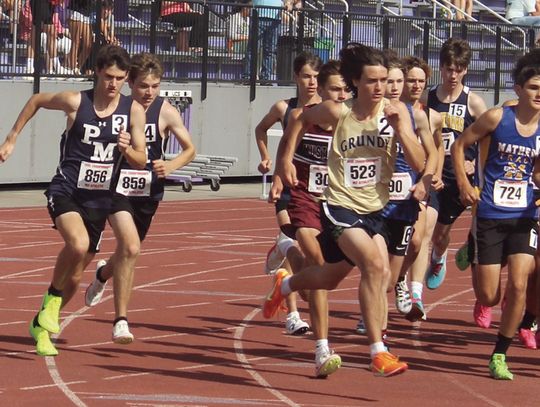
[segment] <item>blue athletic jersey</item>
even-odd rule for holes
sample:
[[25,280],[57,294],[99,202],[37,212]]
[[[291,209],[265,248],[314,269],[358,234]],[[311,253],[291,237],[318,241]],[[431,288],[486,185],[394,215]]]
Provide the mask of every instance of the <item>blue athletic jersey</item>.
[[120,95],[118,106],[112,114],[106,117],[99,117],[95,111],[93,101],[94,90],[81,91],[81,101],[71,128],[63,133],[60,145],[60,161],[56,172],[46,192],[47,196],[53,195],[57,192],[71,197],[81,205],[89,207],[106,209],[110,208],[112,195],[111,188],[114,184],[114,178],[120,158],[120,153],[117,147],[117,138],[121,127],[129,131],[130,126],[130,115],[132,99],[124,95]]
[[503,114],[501,120],[487,142],[479,144],[479,159],[477,165],[477,179],[481,192],[476,214],[480,218],[500,219],[521,218],[534,218],[536,210],[531,176],[540,145],[540,129],[539,127],[531,137],[524,137],[520,135],[516,126],[515,107],[503,107]]
[[[443,182],[455,182],[456,180],[451,157],[450,149],[456,138],[460,136],[467,127],[472,124],[474,120],[468,108],[469,89],[466,85],[456,100],[450,103],[442,103],[436,95],[437,85],[429,90],[428,95],[428,107],[433,109],[441,114],[442,120],[442,137],[445,150],[445,156],[442,175]],[[476,146],[474,145],[465,150],[465,159],[471,161],[475,159],[476,155]]]
[[146,165],[144,170],[135,170],[131,168],[128,162],[124,160],[122,163],[117,186],[116,185],[115,191],[132,199],[143,199],[162,200],[164,193],[164,188],[165,180],[158,178],[153,169],[153,160],[164,158],[164,139],[159,130],[159,120],[160,114],[164,101],[164,97],[157,97],[148,108],[146,111],[146,123],[145,128],[147,159]]
[[[410,166],[405,159],[402,146],[397,142],[397,152],[393,175],[390,185],[390,199],[383,209],[382,216],[386,218],[410,222],[414,222],[418,219],[419,205],[418,201],[413,198],[409,190],[417,181],[418,175]],[[414,131],[416,127],[413,113],[412,106],[407,104]]]

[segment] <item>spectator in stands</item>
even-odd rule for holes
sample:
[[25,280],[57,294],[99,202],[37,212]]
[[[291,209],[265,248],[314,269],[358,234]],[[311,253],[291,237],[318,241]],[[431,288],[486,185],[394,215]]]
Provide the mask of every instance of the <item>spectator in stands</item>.
[[[178,29],[176,41],[176,47],[178,51],[185,51],[192,49],[199,52],[203,46],[205,46],[203,39],[205,30],[204,23],[204,16],[200,13],[193,11],[189,4],[185,2],[167,1],[161,1],[161,21],[171,23]],[[192,27],[190,32],[180,28]],[[189,43],[187,39],[189,35]]]
[[[114,0],[101,0],[101,31],[99,43],[102,44],[109,44],[120,45],[120,41],[115,37],[114,26],[114,17],[113,13],[114,9]],[[92,13],[91,24],[93,26],[96,20],[95,12]]]
[[245,54],[247,50],[247,45],[249,37],[250,17],[250,8],[245,6],[237,12],[229,16],[226,21],[227,29],[227,49],[231,52]]
[[[253,0],[253,5],[258,13],[258,49],[262,50],[262,60],[259,78],[262,81],[268,81],[272,79],[275,71],[276,53],[278,37],[281,19],[281,10],[278,8],[283,6],[282,0]],[[251,54],[248,51],[245,77],[249,76],[251,60]]]
[[454,6],[463,11],[467,14],[467,16],[462,13],[461,12],[454,10],[455,11],[456,11],[456,19],[459,20],[471,20],[468,16],[472,16],[473,4],[473,0],[451,0],[451,2]]
[[69,9],[68,25],[72,40],[72,44],[68,59],[67,66],[74,71],[75,74],[80,74],[82,73],[91,74],[91,70],[84,71],[84,67],[92,49],[92,30],[90,17],[92,12],[95,8],[95,2],[90,0],[70,0]]
[[46,52],[47,56],[46,61],[46,73],[56,73],[64,75],[73,73],[69,70],[62,66],[58,57],[57,46],[57,38],[59,31],[58,25],[59,21],[57,18],[55,23],[55,8],[63,2],[63,0],[27,0],[23,7],[23,20],[26,27],[30,24],[30,35],[24,35],[28,38],[27,57],[27,73],[33,73],[34,69],[34,58],[35,52],[34,47],[35,41],[36,27],[38,20],[41,25],[41,32],[46,35],[45,44]]
[[506,18],[516,25],[531,26],[537,27],[540,26],[540,8],[536,0],[509,0],[506,10]]

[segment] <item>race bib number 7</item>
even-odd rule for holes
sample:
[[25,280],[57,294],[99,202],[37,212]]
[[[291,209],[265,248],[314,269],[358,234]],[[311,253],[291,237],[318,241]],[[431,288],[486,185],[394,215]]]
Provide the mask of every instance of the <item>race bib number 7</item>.
[[152,177],[151,171],[141,170],[121,169],[120,175],[116,190],[120,194],[131,197],[149,196]]
[[442,140],[444,148],[445,154],[446,156],[451,155],[451,147],[455,140],[455,136],[453,132],[451,131],[446,133],[442,133]]
[[380,156],[375,158],[351,158],[345,159],[343,164],[344,166],[345,186],[348,187],[359,188],[368,186],[372,186],[380,182],[381,168],[381,160]]
[[113,164],[108,164],[89,162],[82,161],[80,166],[77,187],[82,189],[97,190],[109,190],[113,171]]
[[496,180],[495,183],[493,193],[494,194],[493,199],[496,206],[512,208],[527,208],[527,181],[518,181]]

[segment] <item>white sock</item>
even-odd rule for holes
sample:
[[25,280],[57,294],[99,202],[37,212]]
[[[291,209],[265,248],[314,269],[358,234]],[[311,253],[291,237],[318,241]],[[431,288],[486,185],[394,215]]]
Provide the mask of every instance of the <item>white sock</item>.
[[316,352],[327,350],[329,349],[328,339],[318,339],[316,342]]
[[27,72],[29,73],[33,73],[34,65],[34,58],[28,58],[27,61]]
[[433,251],[432,249],[432,261],[435,262],[440,262],[441,259],[446,258],[447,250],[445,250],[443,254],[439,256],[434,249]]
[[412,297],[421,299],[422,298],[423,290],[423,283],[414,281],[412,282],[411,283],[411,287]]
[[295,241],[287,236],[282,233],[284,232],[280,232],[280,236],[278,240],[277,245],[278,249],[283,256],[287,256],[287,251],[293,246],[295,245]]
[[58,57],[54,57],[53,59],[52,57],[52,66],[55,68],[53,69],[58,69],[61,65]]
[[299,319],[299,312],[297,311],[293,311],[289,313],[286,318],[289,319],[290,319],[294,317],[298,317]]
[[383,342],[375,342],[370,345],[370,355],[372,359],[376,354],[387,351],[387,349]]
[[289,281],[291,277],[292,276],[287,276],[282,280],[281,287],[281,293],[283,296],[287,296],[292,293],[292,290],[291,290]]

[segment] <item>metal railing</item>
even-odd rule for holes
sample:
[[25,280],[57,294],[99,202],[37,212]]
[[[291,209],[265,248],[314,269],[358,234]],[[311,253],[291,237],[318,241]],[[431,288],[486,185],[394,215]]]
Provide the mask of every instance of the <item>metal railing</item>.
[[[360,13],[348,10],[346,2],[341,6],[331,8],[329,4],[320,9],[309,7],[287,14],[283,8],[253,8],[237,3],[190,1],[192,12],[182,16],[183,20],[164,18],[161,14],[161,1],[138,1],[116,0],[114,11],[114,37],[132,54],[144,51],[159,55],[165,69],[164,79],[171,81],[200,81],[202,85],[201,97],[205,99],[208,82],[234,82],[250,85],[250,99],[255,99],[257,85],[279,85],[292,83],[292,64],[296,55],[304,49],[319,55],[324,61],[338,58],[340,48],[352,40],[376,47],[394,47],[400,56],[413,55],[424,58],[433,68],[438,67],[438,53],[441,43],[451,36],[458,36],[469,41],[473,50],[473,57],[466,80],[469,87],[504,89],[512,87],[509,75],[517,56],[526,52],[534,43],[523,38],[534,38],[532,31],[510,24],[506,21],[494,22],[457,21],[426,16],[405,17],[394,15],[388,9],[384,15]],[[20,39],[21,25],[21,9],[17,8],[10,15],[11,21],[0,21],[0,77],[11,80],[29,78],[34,81],[34,91],[39,92],[40,81],[55,78],[93,79],[91,75],[51,72],[46,70],[42,24],[35,24],[36,35],[33,46],[39,58],[35,58],[31,73],[27,70],[26,53],[29,43]],[[95,45],[91,51],[87,66],[93,66],[96,50],[105,43],[102,33],[102,19],[93,17],[91,29]],[[242,24],[247,37],[239,41],[231,39],[230,26],[235,18]],[[271,24],[272,28],[271,50],[263,49],[268,32],[263,29]],[[57,10],[66,29],[70,26],[67,10]],[[59,60],[61,64],[66,65],[66,50],[58,48],[61,52],[51,57]],[[270,67],[266,67],[268,72],[262,71],[266,51],[271,53]],[[245,7],[249,7],[249,17],[240,19],[238,14]],[[101,1],[98,1],[94,16],[102,15]],[[267,22],[269,13],[277,17],[274,25]],[[444,7],[448,0],[432,0]],[[41,22],[41,16],[35,15],[33,20]],[[14,0],[17,5],[29,0]],[[435,74],[431,83],[439,81]]]

